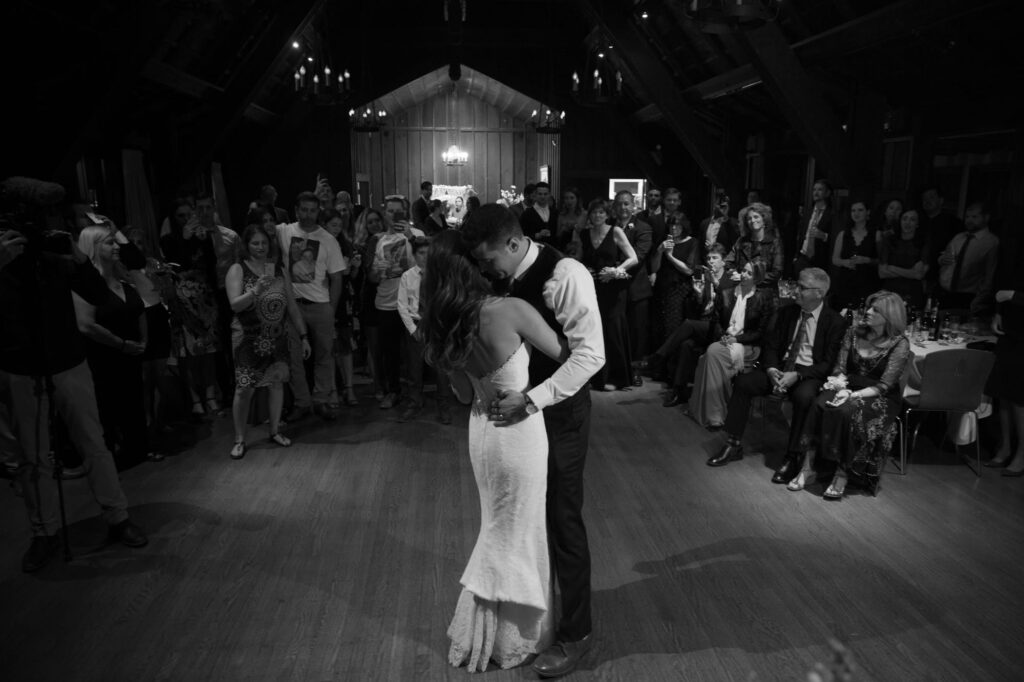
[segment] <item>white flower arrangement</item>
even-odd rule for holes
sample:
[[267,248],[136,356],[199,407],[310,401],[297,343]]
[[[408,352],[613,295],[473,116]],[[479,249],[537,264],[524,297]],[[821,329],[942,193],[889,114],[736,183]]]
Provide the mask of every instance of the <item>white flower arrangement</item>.
[[828,377],[823,387],[824,390],[830,390],[839,391],[847,388],[848,384],[847,377],[843,374]]

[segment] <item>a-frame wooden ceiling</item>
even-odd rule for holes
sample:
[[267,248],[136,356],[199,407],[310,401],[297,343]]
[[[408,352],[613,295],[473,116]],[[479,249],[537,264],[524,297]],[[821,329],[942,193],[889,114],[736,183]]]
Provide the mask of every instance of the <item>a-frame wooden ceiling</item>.
[[823,135],[799,115],[806,110],[825,121],[844,121],[865,91],[876,94],[890,107],[936,107],[952,127],[1016,125],[1022,110],[1010,92],[1024,73],[1016,34],[1018,0],[782,0],[771,3],[778,17],[758,32],[710,33],[702,31],[681,0],[652,0],[632,3],[607,0],[430,0],[416,3],[380,0],[368,4],[324,0],[106,0],[72,3],[55,0],[10,0],[2,7],[6,78],[18,124],[33,143],[8,155],[7,163],[55,168],[100,141],[148,138],[176,151],[183,165],[197,164],[229,142],[243,120],[270,134],[296,103],[292,77],[298,56],[289,50],[292,39],[322,46],[340,68],[349,68],[356,86],[352,102],[371,100],[454,61],[470,64],[531,98],[562,108],[572,107],[568,77],[584,63],[586,44],[595,31],[615,42],[627,93],[614,114],[639,126],[659,126],[678,138],[710,175],[733,175],[736,171],[715,158],[714,140],[724,129],[793,128],[813,151],[843,157],[844,140],[833,126]]

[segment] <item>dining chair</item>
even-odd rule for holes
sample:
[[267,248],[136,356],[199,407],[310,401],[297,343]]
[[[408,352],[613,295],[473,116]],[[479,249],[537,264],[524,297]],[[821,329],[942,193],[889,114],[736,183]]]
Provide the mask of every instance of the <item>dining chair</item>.
[[[981,402],[984,388],[995,359],[994,354],[985,351],[966,349],[952,349],[932,352],[924,358],[921,370],[920,394],[905,397],[901,428],[902,433],[900,473],[905,473],[909,454],[913,452],[923,420],[919,421],[913,432],[909,448],[906,442],[910,429],[910,417],[915,412],[943,412],[947,415],[973,413]],[[969,460],[964,460],[977,476],[981,476],[980,439],[975,438],[976,467],[971,467]]]

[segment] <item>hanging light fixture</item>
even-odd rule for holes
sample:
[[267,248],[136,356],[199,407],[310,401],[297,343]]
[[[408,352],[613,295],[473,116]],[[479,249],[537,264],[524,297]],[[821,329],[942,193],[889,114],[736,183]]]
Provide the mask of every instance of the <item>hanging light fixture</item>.
[[573,99],[580,105],[593,107],[613,104],[623,93],[623,75],[614,65],[612,57],[615,45],[597,29],[588,38],[587,54],[582,71],[573,71],[571,78],[571,91]]
[[353,129],[357,132],[373,133],[378,131],[386,124],[387,118],[387,111],[382,107],[378,107],[375,101],[369,104],[356,108],[349,109],[349,122]]
[[530,119],[530,122],[538,133],[555,135],[560,134],[565,123],[566,111],[559,112],[541,104],[539,109],[533,109]]
[[294,91],[305,99],[319,105],[336,105],[346,100],[352,95],[351,75],[348,69],[335,70],[331,66],[330,52],[326,37],[318,35],[311,39],[295,40],[291,43],[292,50],[299,55],[298,64],[293,73]]
[[721,34],[756,28],[776,19],[780,11],[779,0],[687,0],[684,11],[704,32]]
[[468,161],[468,152],[460,149],[457,144],[452,144],[449,148],[442,153],[442,159],[447,166],[464,166]]

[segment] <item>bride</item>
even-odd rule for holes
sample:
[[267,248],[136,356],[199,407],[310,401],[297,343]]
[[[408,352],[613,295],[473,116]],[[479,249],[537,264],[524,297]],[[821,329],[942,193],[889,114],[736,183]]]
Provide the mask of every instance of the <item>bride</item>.
[[463,586],[448,633],[451,640],[449,662],[454,666],[467,665],[470,671],[485,671],[491,659],[501,668],[512,668],[549,645],[553,635],[552,592],[547,541],[545,508],[548,447],[542,413],[538,412],[513,423],[488,420],[489,405],[504,391],[526,391],[530,348],[560,360],[568,355],[567,347],[533,307],[521,299],[495,297],[455,230],[437,234],[430,247],[421,299],[427,302],[422,324],[425,357],[436,369],[449,372],[454,390],[463,402],[472,401],[469,429],[469,452],[481,503],[481,530],[460,582]]

